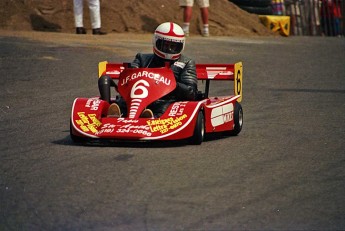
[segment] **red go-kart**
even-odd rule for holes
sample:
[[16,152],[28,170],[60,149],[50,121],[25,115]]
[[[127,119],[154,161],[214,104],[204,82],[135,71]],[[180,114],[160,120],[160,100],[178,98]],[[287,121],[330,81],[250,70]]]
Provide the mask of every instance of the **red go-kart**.
[[[204,81],[205,89],[198,92],[197,100],[173,102],[160,118],[140,118],[142,111],[150,104],[166,95],[175,89],[176,83],[174,75],[168,67],[158,68],[128,68],[128,64],[111,63],[105,62],[99,62],[99,76],[106,74],[116,81],[118,93],[124,98],[128,109],[127,117],[114,118],[106,117],[110,104],[99,97],[87,98],[75,98],[72,109],[70,128],[70,134],[73,141],[78,142],[97,140],[112,140],[117,141],[126,140],[139,141],[162,140],[177,140],[186,139],[192,144],[201,144],[206,133],[219,133],[229,135],[237,135],[241,131],[243,123],[243,111],[240,103],[242,99],[242,63],[228,64],[196,64],[197,80]],[[226,96],[219,96],[209,97],[210,81],[233,81],[233,93]]]

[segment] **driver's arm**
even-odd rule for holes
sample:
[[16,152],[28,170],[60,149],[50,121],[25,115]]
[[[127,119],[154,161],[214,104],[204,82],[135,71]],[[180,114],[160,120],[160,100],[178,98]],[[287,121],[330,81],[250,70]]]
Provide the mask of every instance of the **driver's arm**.
[[182,60],[180,61],[184,61],[185,65],[179,72],[177,78],[177,86],[173,93],[177,98],[179,100],[195,100],[197,91],[197,79],[196,68],[194,60],[188,59],[190,60]]

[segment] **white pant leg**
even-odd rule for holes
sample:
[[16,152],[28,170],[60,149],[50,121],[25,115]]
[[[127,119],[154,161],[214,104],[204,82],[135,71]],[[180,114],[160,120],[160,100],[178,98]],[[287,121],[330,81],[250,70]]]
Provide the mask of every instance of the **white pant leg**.
[[92,29],[101,28],[100,8],[100,1],[98,0],[88,0],[89,4],[90,15],[91,25]]
[[74,9],[75,25],[77,27],[83,27],[83,0],[73,0],[74,5]]

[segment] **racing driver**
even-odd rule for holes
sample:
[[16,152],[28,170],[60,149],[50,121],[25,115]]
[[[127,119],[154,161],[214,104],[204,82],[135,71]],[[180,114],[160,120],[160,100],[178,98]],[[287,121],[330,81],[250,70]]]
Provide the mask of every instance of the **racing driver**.
[[[170,67],[174,74],[176,81],[176,89],[162,98],[152,103],[142,112],[141,117],[144,118],[157,118],[161,116],[172,102],[177,101],[195,100],[197,91],[197,81],[195,61],[182,54],[185,46],[185,36],[181,27],[173,22],[166,22],[159,25],[156,29],[153,36],[153,54],[146,54],[138,53],[129,67],[136,68],[153,68],[164,67],[166,62],[170,63]],[[101,99],[111,103],[110,96],[110,86],[117,87],[114,81],[108,75],[104,75],[99,78],[98,83]],[[108,117],[122,117],[121,110],[125,116],[127,109],[126,104],[121,96],[116,101],[109,106],[108,113]]]

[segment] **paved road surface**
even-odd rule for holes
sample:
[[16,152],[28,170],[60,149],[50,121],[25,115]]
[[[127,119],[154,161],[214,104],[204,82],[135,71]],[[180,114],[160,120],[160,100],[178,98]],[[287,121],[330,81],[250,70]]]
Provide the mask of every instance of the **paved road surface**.
[[[75,97],[89,97],[97,95],[97,63],[102,60],[117,62],[130,61],[137,51],[151,52],[150,36],[129,37],[121,35],[109,35],[102,38],[98,37],[42,33],[19,33],[11,34],[1,32],[0,37],[0,141],[0,230],[203,230],[345,230],[345,42],[343,38],[300,37],[278,38],[242,38],[214,37],[206,38],[194,37],[188,38],[186,53],[200,63],[232,63],[238,61],[244,61],[244,127],[239,136],[227,138],[211,138],[198,147],[181,144],[167,145],[79,146],[72,144],[69,135],[69,121],[71,105]],[[228,93],[228,88],[222,84],[214,84],[212,94],[223,95]]]

